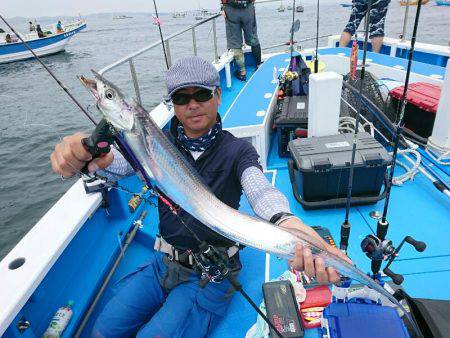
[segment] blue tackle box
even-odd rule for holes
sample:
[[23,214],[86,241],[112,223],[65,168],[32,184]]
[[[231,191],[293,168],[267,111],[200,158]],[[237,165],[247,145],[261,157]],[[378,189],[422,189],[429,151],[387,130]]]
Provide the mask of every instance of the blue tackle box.
[[378,338],[410,338],[408,332],[402,320],[399,316],[395,308],[373,304],[347,302],[349,303],[332,303],[323,311],[322,334],[322,338],[359,338],[363,337]]

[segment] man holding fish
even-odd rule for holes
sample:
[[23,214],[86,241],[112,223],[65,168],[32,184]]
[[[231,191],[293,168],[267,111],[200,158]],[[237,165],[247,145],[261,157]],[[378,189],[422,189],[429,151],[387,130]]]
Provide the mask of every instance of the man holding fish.
[[[171,201],[168,195],[175,196],[172,190],[156,184],[163,197],[158,203],[160,238],[156,239],[155,250],[148,262],[121,280],[116,294],[105,307],[95,323],[93,337],[120,337],[134,335],[141,337],[200,337],[209,335],[224,315],[231,298],[232,288],[228,281],[217,278],[201,288],[199,275],[193,271],[196,263],[190,251],[198,251],[198,238],[216,247],[226,257],[229,269],[237,274],[240,270],[239,249],[235,242],[214,231],[182,208],[175,215],[169,206],[179,201]],[[167,98],[173,103],[175,115],[171,122],[171,129],[164,134],[170,142],[197,173],[191,180],[198,179],[205,184],[220,202],[237,210],[243,190],[255,213],[262,219],[313,239],[314,244],[333,256],[349,261],[343,253],[323,241],[318,234],[290,212],[288,201],[266,178],[258,161],[259,156],[251,144],[222,129],[221,119],[217,112],[221,101],[221,92],[219,75],[211,63],[198,57],[188,57],[180,60],[169,69],[166,76]],[[132,173],[132,169],[119,151],[114,148],[105,157],[93,159],[80,141],[87,136],[81,132],[66,137],[56,147],[51,156],[52,169],[63,177],[68,178],[78,173],[88,163],[90,173],[103,170],[121,175]],[[321,283],[339,282],[339,274],[331,267],[326,268],[322,258],[314,258],[310,249],[305,246],[297,245],[289,262],[294,269],[304,272]],[[105,80],[96,85],[82,79],[97,99],[102,96],[113,98],[119,95],[114,86]],[[158,175],[164,175],[158,168],[158,164],[153,163],[152,176],[158,183]],[[203,191],[198,190],[191,193],[200,195]],[[254,238],[260,234],[253,231]],[[254,220],[249,220],[249,229]],[[161,163],[155,157],[153,162]],[[169,203],[162,203],[165,198]]]

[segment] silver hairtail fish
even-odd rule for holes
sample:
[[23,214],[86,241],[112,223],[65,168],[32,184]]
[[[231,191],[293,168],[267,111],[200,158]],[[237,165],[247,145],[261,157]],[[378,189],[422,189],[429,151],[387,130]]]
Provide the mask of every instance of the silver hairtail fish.
[[223,203],[203,184],[196,171],[187,161],[167,138],[145,109],[132,99],[126,98],[117,87],[93,70],[95,80],[90,80],[81,76],[80,79],[97,100],[97,106],[105,118],[119,134],[121,139],[132,153],[132,157],[139,162],[143,177],[152,181],[147,183],[154,184],[173,201],[190,214],[214,231],[233,241],[291,260],[294,258],[296,244],[300,244],[311,249],[313,256],[322,258],[326,267],[332,267],[339,273],[370,287],[386,297],[406,314],[414,327],[416,327],[410,316],[400,303],[386,290],[356,267],[329,251],[323,242],[306,232],[278,227],[264,220],[240,212]]

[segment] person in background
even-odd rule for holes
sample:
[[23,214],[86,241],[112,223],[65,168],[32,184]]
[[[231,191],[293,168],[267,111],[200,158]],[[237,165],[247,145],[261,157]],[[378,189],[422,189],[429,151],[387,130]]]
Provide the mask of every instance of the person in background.
[[237,78],[242,81],[246,81],[246,74],[244,54],[243,55],[242,46],[243,42],[242,33],[244,34],[245,43],[250,46],[255,60],[257,68],[261,62],[261,48],[257,33],[257,26],[255,13],[254,0],[221,0],[222,6],[222,13],[225,19],[226,26],[227,48],[233,51],[238,68],[234,73]]
[[12,41],[10,34],[6,34],[5,38],[5,42],[7,43],[11,43]]
[[63,32],[63,30],[62,25],[60,20],[58,20],[56,27],[56,31],[58,34]]
[[36,29],[32,22],[30,20],[29,23],[29,32],[33,32],[37,30]]
[[37,24],[36,27],[36,31],[38,35],[39,38],[44,38],[45,36],[45,35],[41,28],[39,24]]
[[[372,45],[372,51],[378,53],[381,49],[383,42],[385,20],[390,0],[373,0],[370,13],[369,14],[369,35]],[[362,19],[366,14],[368,7],[368,0],[354,0],[352,4],[352,11],[348,22],[341,36],[339,44],[340,47],[347,47],[352,37],[358,28]]]

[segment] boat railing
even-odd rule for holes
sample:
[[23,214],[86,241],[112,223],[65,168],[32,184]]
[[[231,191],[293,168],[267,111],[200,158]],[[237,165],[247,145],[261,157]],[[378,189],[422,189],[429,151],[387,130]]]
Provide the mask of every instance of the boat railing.
[[[170,67],[172,63],[171,46],[170,41],[190,31],[192,38],[193,55],[197,55],[198,52],[196,34],[196,28],[204,25],[210,21],[212,25],[212,31],[214,58],[216,64],[219,60],[218,45],[216,24],[216,20],[221,16],[221,12],[210,16],[200,21],[174,33],[162,39],[135,52],[130,54],[111,64],[101,69],[98,73],[103,74],[112,70],[124,64],[128,63],[131,76],[137,101],[142,105],[141,94],[137,77],[136,68],[135,70],[134,60],[141,55],[161,46],[164,42],[164,47],[166,51],[168,67]],[[261,4],[275,2],[280,0],[259,0],[255,4]]]
[[131,76],[135,92],[136,98],[141,105],[142,103],[140,90],[136,70],[134,64],[134,60],[138,57],[160,46],[164,43],[164,47],[166,52],[168,66],[170,67],[172,63],[171,46],[170,42],[175,38],[188,32],[191,32],[192,40],[193,54],[197,56],[197,49],[196,28],[211,22],[212,24],[212,31],[214,54],[214,61],[217,62],[219,58],[218,50],[216,22],[217,18],[222,15],[218,13],[202,20],[197,23],[193,24],[166,37],[135,52],[130,54],[115,62],[105,67],[99,71],[100,75],[112,70],[124,64],[128,63]]
[[[316,40],[317,38],[321,39],[323,38],[327,38],[331,36],[333,36],[333,34],[328,34],[324,35],[321,35],[317,37],[310,37],[294,41],[294,48],[295,48],[300,51],[301,49],[302,51],[302,45],[301,47],[300,43],[310,41]],[[285,46],[288,47],[290,46],[289,42],[282,42],[284,43],[280,43],[272,45],[262,48],[262,50],[267,50],[281,47]]]

